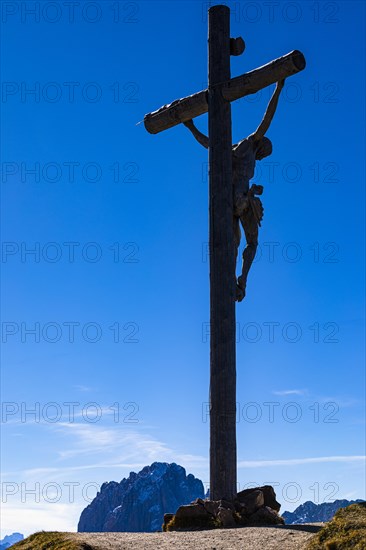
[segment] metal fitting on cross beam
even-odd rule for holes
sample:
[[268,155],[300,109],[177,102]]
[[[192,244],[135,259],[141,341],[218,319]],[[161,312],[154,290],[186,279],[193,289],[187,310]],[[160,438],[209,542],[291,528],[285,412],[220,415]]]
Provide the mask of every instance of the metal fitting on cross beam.
[[242,54],[244,51],[246,46],[244,41],[242,37],[239,37],[235,38],[230,38],[230,55],[234,56],[238,56]]

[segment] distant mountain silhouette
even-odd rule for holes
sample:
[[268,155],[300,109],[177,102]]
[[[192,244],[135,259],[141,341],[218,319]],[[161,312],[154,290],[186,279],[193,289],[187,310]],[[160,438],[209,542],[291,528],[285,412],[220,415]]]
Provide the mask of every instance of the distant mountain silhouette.
[[286,524],[299,524],[319,522],[326,522],[332,519],[337,510],[355,503],[364,502],[359,499],[351,501],[344,499],[342,500],[336,500],[333,502],[328,502],[317,505],[311,501],[308,501],[296,508],[293,513],[285,511],[281,514],[284,519]]
[[14,533],[6,536],[1,540],[0,541],[0,550],[5,550],[14,544],[24,539],[24,535],[20,533],[16,532]]
[[189,503],[197,498],[204,498],[204,490],[202,482],[191,474],[187,475],[184,468],[174,463],[170,464],[155,462],[151,466],[147,466],[138,473],[131,472],[127,479],[123,479],[120,483],[114,482],[104,483],[94,500],[85,508],[81,514],[78,526],[78,532],[149,532],[161,530],[164,518],[164,513],[175,513],[179,506]]

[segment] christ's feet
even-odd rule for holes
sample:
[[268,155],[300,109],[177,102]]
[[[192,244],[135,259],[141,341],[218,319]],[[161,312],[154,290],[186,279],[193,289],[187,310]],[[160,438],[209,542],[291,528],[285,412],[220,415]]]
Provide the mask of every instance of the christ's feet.
[[237,280],[236,287],[236,301],[241,302],[244,298],[246,294],[246,282],[243,277],[244,276],[240,275]]
[[236,301],[240,302],[244,299],[245,295],[245,289],[242,289],[237,283],[236,288]]

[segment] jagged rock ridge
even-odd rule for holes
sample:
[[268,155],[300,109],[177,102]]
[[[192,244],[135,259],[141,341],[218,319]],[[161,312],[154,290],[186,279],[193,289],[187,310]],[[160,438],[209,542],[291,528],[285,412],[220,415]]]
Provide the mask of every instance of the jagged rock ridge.
[[4,538],[0,540],[0,550],[5,550],[14,544],[24,539],[24,538],[23,534],[16,532],[15,532],[10,535],[6,535]]
[[204,490],[202,482],[191,474],[187,475],[184,468],[174,463],[170,464],[155,462],[151,466],[147,466],[138,473],[131,472],[128,478],[124,478],[120,483],[114,482],[104,483],[94,500],[82,512],[78,526],[78,532],[149,532],[161,530],[165,513],[177,510],[182,504],[187,504],[195,499],[204,497]]
[[285,511],[282,516],[287,524],[299,524],[319,522],[326,522],[332,519],[337,510],[355,503],[364,502],[360,499],[352,501],[344,499],[331,502],[322,503],[317,505],[311,501],[307,501],[303,504],[297,507],[292,513]]

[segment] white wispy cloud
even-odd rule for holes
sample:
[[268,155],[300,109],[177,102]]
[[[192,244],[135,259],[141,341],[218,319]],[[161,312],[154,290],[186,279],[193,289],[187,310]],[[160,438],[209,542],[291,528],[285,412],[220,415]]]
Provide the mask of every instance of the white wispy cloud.
[[[27,412],[18,406],[10,411],[3,407],[3,420],[2,425],[4,428],[8,425],[18,425],[23,428],[45,425],[55,425],[62,422],[73,423],[80,419],[90,424],[93,424],[102,420],[111,419],[116,422],[123,421],[124,418],[130,417],[130,423],[138,423],[137,419],[127,413],[122,414],[118,408],[96,403],[91,407],[90,418],[88,412],[76,402],[70,403],[70,407],[62,407],[62,403],[55,403],[55,409],[48,413],[50,416],[40,407],[33,412]],[[58,414],[57,407],[59,410],[59,416],[55,415]]]
[[275,395],[281,396],[296,395],[305,395],[307,394],[307,390],[303,389],[289,389],[287,390],[283,390],[273,391],[272,393]]
[[145,466],[154,462],[174,462],[183,465],[189,471],[207,467],[208,457],[199,455],[189,454],[170,447],[163,441],[147,432],[138,425],[124,424],[115,424],[111,425],[76,422],[60,422],[56,424],[44,424],[43,426],[49,430],[50,436],[56,435],[58,443],[54,449],[58,458],[54,460],[52,466],[43,466],[15,471],[3,471],[3,479],[42,480],[58,480],[66,476],[77,475],[84,471],[103,470],[138,471]]
[[322,404],[326,404],[331,403],[341,408],[350,408],[359,406],[363,406],[363,401],[352,397],[343,396],[327,395],[322,395],[314,394],[306,388],[300,389],[296,388],[292,389],[288,389],[278,390],[273,390],[272,394],[280,397],[295,396],[304,397],[308,400],[310,400],[315,403]]
[[360,455],[349,455],[347,456],[339,456],[317,457],[313,457],[289,459],[267,460],[239,461],[238,464],[238,468],[256,468],[274,466],[292,466],[309,464],[324,463],[333,463],[337,462],[350,463],[358,463],[366,461],[366,456]]
[[81,392],[89,392],[93,390],[94,389],[88,386],[82,385],[74,385],[73,388]]
[[2,506],[2,523],[4,527],[4,531],[2,531],[1,536],[15,532],[19,532],[19,530],[26,536],[38,531],[45,530],[55,530],[55,525],[57,526],[57,530],[62,531],[71,532],[77,530],[77,522],[82,508],[79,503],[68,503],[37,503],[30,504],[20,503],[15,504],[8,503]]
[[115,427],[106,427],[96,424],[61,422],[54,428],[64,433],[63,434],[72,438],[70,448],[59,451],[59,457],[62,459],[67,459],[82,455],[93,455],[101,453],[105,455],[112,454],[120,460],[124,462],[134,462],[138,457],[143,458],[147,461],[155,461],[163,459],[162,457],[171,455],[173,451],[166,444],[147,434],[132,430],[130,426],[119,425]]

